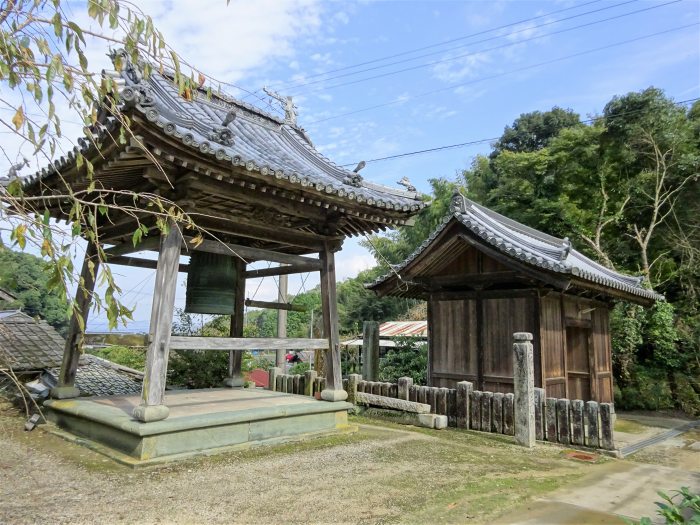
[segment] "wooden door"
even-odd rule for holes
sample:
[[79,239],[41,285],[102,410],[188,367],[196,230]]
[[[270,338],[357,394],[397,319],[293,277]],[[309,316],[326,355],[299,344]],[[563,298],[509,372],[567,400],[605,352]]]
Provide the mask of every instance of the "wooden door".
[[591,373],[589,357],[591,333],[591,329],[587,327],[573,326],[566,326],[567,372],[568,395],[569,399],[574,399],[591,400]]

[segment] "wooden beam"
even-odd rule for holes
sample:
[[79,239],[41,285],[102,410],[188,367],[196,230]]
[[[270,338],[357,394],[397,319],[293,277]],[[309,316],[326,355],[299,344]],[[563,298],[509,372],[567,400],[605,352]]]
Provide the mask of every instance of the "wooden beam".
[[475,273],[439,276],[414,277],[412,281],[418,283],[423,284],[433,289],[460,286],[468,287],[473,289],[480,290],[494,284],[507,284],[515,281],[530,280],[529,278],[514,271],[500,271],[488,273]]
[[[340,349],[339,324],[337,306],[336,281],[334,252],[327,246],[319,255],[322,265],[320,273],[320,281],[324,336],[328,338],[330,351],[325,362],[326,391],[339,391],[343,389],[342,379]],[[322,391],[322,398],[326,400],[335,400],[333,395],[325,397]]]
[[103,250],[108,257],[143,251],[157,250],[160,245],[160,238],[157,236],[153,236],[145,239],[135,246],[131,240],[122,243]]
[[245,305],[249,307],[260,308],[274,309],[288,311],[303,312],[307,312],[307,307],[303,305],[295,305],[290,303],[282,302],[273,302],[261,301],[246,299]]
[[296,338],[237,338],[215,337],[198,337],[172,336],[170,339],[170,350],[210,350],[233,351],[256,350],[275,350],[279,348],[287,349],[314,350],[324,350],[328,349],[328,339]]
[[[234,295],[234,310],[230,322],[230,337],[235,338],[242,338],[244,333],[245,293],[245,277],[244,277],[246,265],[242,260],[235,258],[234,265],[236,272],[236,281]],[[242,364],[243,353],[231,350],[229,353],[229,372],[228,377],[225,383],[232,387],[243,385]]]
[[[157,261],[135,257],[125,256],[115,256],[108,259],[108,264],[146,268],[151,269],[157,269]],[[189,270],[189,264],[179,264],[178,269],[179,273],[187,273]]]
[[320,270],[320,260],[317,264],[310,264],[288,265],[255,270],[249,270],[245,272],[245,278],[248,279],[258,278],[272,276],[285,275],[315,271]]
[[221,241],[205,240],[197,246],[191,243],[191,238],[185,238],[188,250],[196,250],[225,255],[234,256],[238,255],[248,262],[262,260],[295,265],[320,265],[320,260],[302,256],[282,253],[269,250],[220,242]]

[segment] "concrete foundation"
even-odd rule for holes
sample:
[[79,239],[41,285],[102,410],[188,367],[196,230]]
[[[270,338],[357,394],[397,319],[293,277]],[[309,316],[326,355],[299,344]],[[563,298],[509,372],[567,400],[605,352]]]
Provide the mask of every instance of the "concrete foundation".
[[47,418],[63,431],[62,435],[101,452],[120,462],[136,466],[262,444],[283,442],[307,437],[352,430],[347,421],[347,411],[353,406],[348,403],[319,401],[312,398],[258,389],[212,389],[168,392],[165,399],[170,412],[168,419],[144,423],[133,418],[132,413],[141,401],[139,396],[115,396],[46,401],[44,405]]

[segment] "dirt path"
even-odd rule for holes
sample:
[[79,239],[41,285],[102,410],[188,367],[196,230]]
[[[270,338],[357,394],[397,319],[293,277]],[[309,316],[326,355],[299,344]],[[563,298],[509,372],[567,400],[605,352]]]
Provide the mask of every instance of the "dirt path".
[[507,438],[491,438],[464,431],[428,431],[388,425],[362,425],[359,433],[189,461],[173,465],[137,470],[119,466],[99,455],[39,430],[28,434],[17,430],[18,417],[0,417],[0,447],[1,451],[0,523],[385,523],[486,522],[512,507],[586,474],[593,466],[564,459],[557,448],[542,446],[530,451],[514,446]]

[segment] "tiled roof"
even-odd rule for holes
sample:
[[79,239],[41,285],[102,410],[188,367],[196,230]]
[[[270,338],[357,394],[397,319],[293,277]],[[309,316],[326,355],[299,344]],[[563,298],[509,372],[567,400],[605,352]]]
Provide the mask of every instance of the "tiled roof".
[[[495,212],[468,199],[460,194],[454,194],[450,211],[441,224],[408,258],[398,265],[394,266],[394,271],[399,273],[427,249],[446,227],[456,221],[489,244],[503,253],[532,265],[557,273],[575,276],[582,280],[597,284],[651,300],[662,300],[663,296],[642,286],[643,277],[626,275],[609,269],[595,262],[573,248],[568,238],[559,239],[524,225]],[[378,279],[367,287],[373,288],[397,275],[393,272]]]
[[[370,183],[357,174],[335,164],[316,150],[302,129],[287,120],[282,120],[255,107],[221,93],[210,93],[195,89],[192,100],[184,100],[168,73],[162,74],[155,69],[146,79],[139,68],[121,55],[125,65],[120,72],[107,72],[118,87],[123,109],[134,108],[166,134],[178,140],[185,147],[227,163],[257,172],[266,177],[287,181],[311,191],[336,196],[368,205],[376,208],[414,213],[426,205],[416,192]],[[61,170],[73,164],[78,148],[54,162],[56,169]],[[54,170],[45,169],[25,182],[28,186],[52,174]],[[82,151],[86,152],[89,147],[88,141],[82,140]],[[106,121],[107,127],[117,125],[112,117]]]
[[[137,394],[141,391],[143,374],[126,368],[93,355],[84,354],[81,358],[76,374],[75,385],[80,391],[81,395],[96,396]],[[49,371],[58,380],[59,369],[55,368]]]
[[35,370],[60,366],[63,354],[64,341],[54,328],[43,320],[37,320],[18,310],[0,312],[0,368],[10,367],[16,370]]

